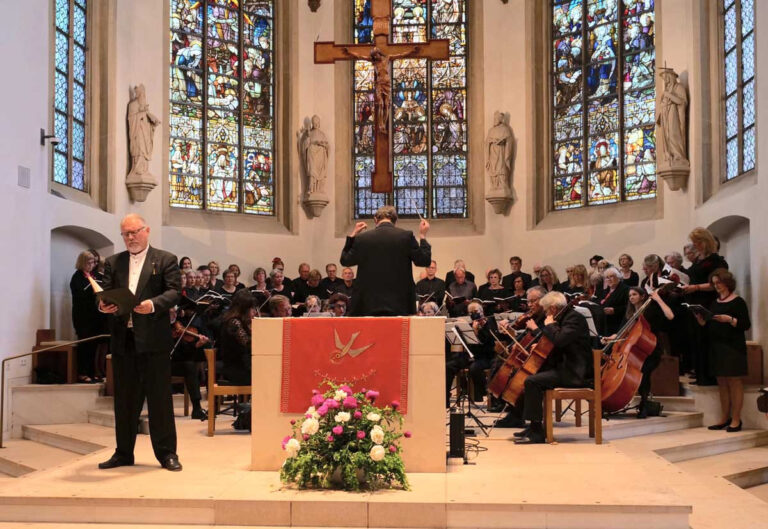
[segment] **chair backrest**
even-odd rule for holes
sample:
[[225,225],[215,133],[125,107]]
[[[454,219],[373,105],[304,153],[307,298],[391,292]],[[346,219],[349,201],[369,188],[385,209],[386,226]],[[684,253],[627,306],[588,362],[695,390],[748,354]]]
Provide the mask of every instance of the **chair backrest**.
[[215,385],[216,381],[216,369],[215,365],[216,349],[206,348],[204,352],[206,359],[208,371],[208,383],[210,389]]
[[36,340],[35,345],[39,347],[39,344],[43,342],[54,341],[55,339],[55,329],[36,329]]
[[595,397],[596,401],[600,402],[602,398],[601,383],[601,373],[602,349],[593,349],[593,365],[594,387]]

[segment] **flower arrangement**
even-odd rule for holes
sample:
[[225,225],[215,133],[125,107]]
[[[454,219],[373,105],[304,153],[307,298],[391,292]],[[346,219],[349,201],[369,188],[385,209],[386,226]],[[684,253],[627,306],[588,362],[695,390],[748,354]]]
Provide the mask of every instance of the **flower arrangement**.
[[398,410],[399,404],[396,400],[381,409],[374,404],[379,395],[377,391],[364,389],[355,393],[348,384],[336,385],[326,380],[329,389],[324,393],[314,389],[310,405],[303,418],[291,421],[293,433],[283,439],[282,446],[287,455],[280,472],[281,480],[285,483],[296,483],[299,488],[334,488],[335,475],[340,476],[340,488],[357,491],[364,487],[371,489],[399,486],[406,490],[410,490],[401,456],[400,437],[411,437],[410,432],[402,432],[403,417]]

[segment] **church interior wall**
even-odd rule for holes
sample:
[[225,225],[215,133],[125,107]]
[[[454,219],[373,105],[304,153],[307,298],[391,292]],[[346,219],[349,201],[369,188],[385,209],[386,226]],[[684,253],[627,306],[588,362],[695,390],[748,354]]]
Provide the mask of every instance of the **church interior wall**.
[[[152,243],[180,255],[189,255],[196,265],[214,258],[222,265],[238,262],[247,283],[254,266],[268,266],[275,255],[283,257],[290,277],[303,260],[320,269],[328,262],[337,262],[344,238],[336,229],[339,214],[331,203],[319,218],[310,219],[299,206],[299,196],[290,198],[294,221],[289,228],[273,233],[258,233],[256,229],[224,230],[217,215],[203,215],[203,226],[163,225],[166,197],[160,184],[143,203],[131,203],[123,182],[128,166],[125,115],[131,85],[145,83],[150,107],[160,118],[165,133],[157,132],[151,170],[162,184],[166,176],[163,136],[167,137],[168,116],[163,113],[167,70],[165,2],[153,0],[116,0],[114,87],[111,110],[117,116],[112,145],[115,180],[109,188],[109,212],[49,194],[50,146],[41,147],[37,139],[40,127],[50,127],[50,1],[12,2],[6,15],[15,21],[0,38],[6,48],[16,50],[7,56],[8,71],[24,71],[24,83],[5,83],[1,91],[6,105],[0,126],[1,222],[11,228],[0,232],[0,240],[18,259],[4,261],[7,299],[0,322],[0,335],[4,336],[1,357],[30,347],[35,329],[50,324],[52,227],[75,224],[103,234],[120,248],[118,219],[129,210],[141,213],[152,227]],[[764,184],[756,175],[719,187],[711,198],[698,205],[699,176],[709,159],[696,142],[691,145],[692,170],[688,188],[674,193],[664,188],[657,214],[637,222],[618,208],[591,208],[585,220],[574,222],[565,214],[531,223],[536,178],[545,178],[549,171],[531,155],[531,143],[547,140],[529,135],[532,107],[531,92],[544,86],[528,86],[527,42],[540,36],[526,16],[537,0],[511,0],[507,3],[485,0],[480,11],[482,32],[471,37],[482,40],[483,58],[471,75],[482,75],[482,94],[472,116],[486,132],[496,110],[508,113],[517,144],[513,181],[516,200],[508,215],[496,215],[486,202],[471,213],[482,216],[481,231],[457,236],[449,229],[436,230],[430,239],[442,276],[456,258],[463,258],[475,274],[497,265],[506,273],[510,254],[520,255],[528,272],[535,261],[547,261],[562,273],[566,265],[586,261],[595,252],[615,261],[624,250],[634,256],[637,270],[645,253],[680,250],[691,227],[711,224],[723,216],[740,214],[750,219],[751,286],[757,338],[765,324],[767,283],[762,272],[768,260],[768,241],[761,227],[768,223]],[[339,39],[334,23],[344,2],[326,2],[313,14],[303,0],[288,0],[296,24],[279,41],[295,47],[290,64],[292,122],[282,124],[294,139],[304,119],[317,113],[333,149],[337,148],[336,130],[346,125],[336,122],[334,67],[313,64],[312,42]],[[698,0],[658,0],[659,63],[667,62],[691,82],[691,131],[707,125],[695,108],[704,103],[695,82],[700,57],[694,41],[692,12]],[[18,165],[31,168],[31,189],[16,186]],[[335,197],[335,159],[329,158],[328,196]],[[757,2],[757,25],[768,25],[768,4]],[[757,54],[758,77],[768,70],[768,54]],[[743,248],[746,234],[740,233],[726,248]],[[483,136],[472,136],[470,149],[483,151]],[[758,113],[758,130],[768,130],[765,113]],[[758,135],[758,156],[767,149],[762,135]],[[299,190],[299,176],[294,166],[290,178]],[[62,263],[71,275],[73,262]],[[471,177],[485,179],[485,175],[474,173]],[[733,263],[740,271],[747,265]],[[763,88],[758,98],[768,96]],[[296,150],[295,143],[283,147]]]

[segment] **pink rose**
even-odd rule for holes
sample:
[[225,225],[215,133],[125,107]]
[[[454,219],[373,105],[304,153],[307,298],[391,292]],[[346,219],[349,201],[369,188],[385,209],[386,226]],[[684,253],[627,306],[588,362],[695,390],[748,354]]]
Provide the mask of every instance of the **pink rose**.
[[335,400],[330,398],[325,400],[323,405],[330,409],[336,409],[340,407],[339,403]]
[[353,409],[357,408],[358,406],[357,400],[353,397],[352,396],[348,396],[343,400],[343,404],[344,408]]
[[343,385],[338,388],[348,394],[352,394],[353,392],[351,388],[347,385]]
[[312,415],[310,414],[305,414],[305,418],[310,419],[308,418],[312,418]]
[[329,442],[334,442],[335,439],[333,435],[328,435],[327,440]]
[[288,435],[284,437],[281,444],[283,450],[285,450],[286,445],[288,441],[293,437],[289,435]]
[[303,440],[306,441],[310,439],[310,435],[308,434],[304,434],[303,436]]
[[379,392],[372,390],[370,390],[365,393],[366,398],[372,402],[376,401],[374,400],[380,396]]
[[343,427],[340,425],[336,425],[332,430],[333,434],[337,435],[341,435],[343,432]]
[[398,450],[397,449],[394,445],[390,445],[389,447],[389,451],[392,453],[394,453]]
[[405,431],[404,433],[404,437],[406,438],[410,438],[412,437],[412,433],[409,431]]
[[392,401],[391,406],[395,411],[400,405],[399,401]]
[[315,394],[311,399],[311,404],[316,408],[323,404],[324,400],[325,400],[322,394]]
[[363,431],[358,430],[356,435],[357,437],[357,439],[361,440],[365,438],[366,437],[366,433]]
[[356,419],[360,419],[362,416],[362,412],[358,410],[354,412],[353,417]]
[[[324,403],[323,405],[319,407],[316,411],[321,417],[326,415],[329,411],[329,409]],[[310,418],[309,415],[308,418]]]

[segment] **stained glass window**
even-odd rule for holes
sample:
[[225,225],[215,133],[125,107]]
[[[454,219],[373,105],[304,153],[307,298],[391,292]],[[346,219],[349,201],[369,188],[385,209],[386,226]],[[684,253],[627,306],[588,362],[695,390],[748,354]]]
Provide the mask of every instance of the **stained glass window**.
[[552,149],[553,207],[557,210],[651,198],[656,195],[655,96],[655,23],[654,0],[552,0],[552,68],[553,98]]
[[274,1],[268,0],[170,0],[170,153],[169,160],[170,206],[180,208],[264,215],[275,215],[274,139]]
[[725,179],[730,180],[755,168],[755,128],[756,124],[755,103],[755,25],[754,0],[723,0],[723,8],[724,68],[725,104],[725,132],[724,136],[726,157],[725,166]]
[[53,88],[54,92],[53,125],[53,133],[61,141],[53,148],[53,181],[81,191],[88,192],[88,184],[86,172],[86,127],[87,111],[86,98],[87,72],[86,47],[87,0],[55,0],[54,25],[54,73]]
[[[392,43],[423,42],[429,38],[449,40],[450,59],[442,61],[432,61],[425,59],[400,59],[392,63],[392,144],[394,191],[391,195],[371,193],[371,174],[374,164],[373,128],[374,124],[374,77],[371,62],[357,60],[354,65],[354,131],[353,164],[355,176],[354,197],[354,218],[371,217],[378,207],[387,203],[395,205],[400,216],[421,216],[434,218],[467,217],[467,48],[468,42],[466,0],[392,0]],[[357,43],[372,43],[373,22],[370,10],[370,0],[354,0],[354,38]]]

